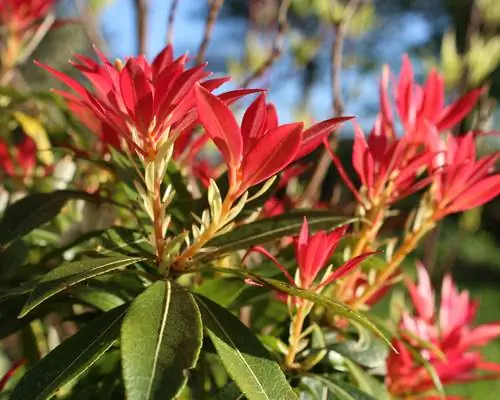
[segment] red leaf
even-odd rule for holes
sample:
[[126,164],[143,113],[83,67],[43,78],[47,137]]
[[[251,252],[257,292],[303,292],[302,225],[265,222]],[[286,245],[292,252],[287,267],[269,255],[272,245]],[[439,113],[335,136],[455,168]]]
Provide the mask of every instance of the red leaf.
[[482,205],[490,201],[497,196],[500,195],[500,174],[496,174],[488,177],[473,185],[465,189],[461,194],[447,210],[448,213],[453,213],[468,210]]
[[239,191],[244,191],[249,187],[257,184],[273,176],[284,168],[294,159],[299,147],[302,133],[302,126],[301,122],[283,125],[261,137],[255,144],[253,148],[248,151],[242,162],[242,187]]
[[378,252],[368,252],[370,253],[365,253],[353,258],[349,260],[340,267],[330,274],[327,279],[322,282],[318,287],[323,287],[347,274],[356,267],[367,258],[372,255]]
[[480,96],[484,92],[484,88],[480,88],[471,91],[466,94],[455,102],[444,108],[439,118],[437,125],[437,129],[440,131],[446,130],[451,128],[457,124],[468,115],[476,104]]
[[207,133],[215,143],[221,152],[228,166],[234,168],[239,166],[242,155],[242,140],[240,130],[231,110],[220,99],[203,88],[199,85],[195,85],[195,93],[198,105],[199,118]]
[[344,117],[334,118],[320,122],[312,126],[303,132],[302,137],[302,141],[298,152],[294,160],[300,159],[310,153],[314,150],[320,145],[324,138],[333,132],[341,127],[343,123],[354,118],[350,116]]
[[261,93],[250,105],[247,109],[243,117],[241,126],[244,154],[253,146],[256,140],[265,133],[267,115],[265,94]]

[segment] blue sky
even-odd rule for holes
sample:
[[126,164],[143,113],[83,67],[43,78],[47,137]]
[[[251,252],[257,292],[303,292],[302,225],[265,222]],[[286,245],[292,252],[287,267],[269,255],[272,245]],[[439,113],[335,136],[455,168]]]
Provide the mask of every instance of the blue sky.
[[[134,26],[135,22],[134,11],[131,0],[115,0],[105,8],[102,17],[102,25],[109,40],[111,52],[116,56],[123,57],[137,52],[137,46]],[[396,72],[399,68],[400,56],[409,48],[428,40],[431,33],[429,25],[425,19],[417,14],[408,13],[399,21],[384,21],[390,23],[389,32],[397,36],[397,40],[391,40],[391,44],[382,43],[377,50],[385,62],[390,61]],[[187,52],[194,54],[199,44],[204,24],[205,0],[179,0],[179,4],[174,31],[174,42],[176,55]],[[377,102],[377,75],[369,74],[361,74],[355,70],[346,70],[343,74],[343,83],[346,89],[346,113],[353,115],[366,114],[366,110]],[[208,52],[208,59],[212,58],[222,60],[241,54],[241,43],[246,27],[242,20],[234,21],[223,19],[217,23]],[[167,17],[171,0],[150,0],[149,23],[149,39],[148,58],[152,58],[165,44]],[[293,80],[281,80],[271,88],[269,98],[276,103],[282,120],[288,121],[294,118],[294,107],[301,94],[299,85]],[[319,80],[313,89],[309,106],[316,119],[331,117],[331,105],[329,76],[325,67],[324,79]],[[351,87],[356,87],[358,92],[356,96],[350,96],[349,91]],[[362,124],[370,125],[371,121],[362,118]],[[328,49],[325,48],[325,62],[328,57]],[[279,71],[281,66],[277,65],[274,70]],[[283,68],[291,68],[291,62]],[[222,42],[224,46],[216,46]],[[218,42],[218,38],[224,39]],[[220,69],[222,65],[216,65]]]

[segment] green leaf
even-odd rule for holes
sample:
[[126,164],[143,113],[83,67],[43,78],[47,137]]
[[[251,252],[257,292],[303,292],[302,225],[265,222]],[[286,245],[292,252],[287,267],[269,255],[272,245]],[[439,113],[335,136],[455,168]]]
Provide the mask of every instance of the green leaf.
[[0,246],[4,245],[28,233],[56,217],[67,202],[72,199],[84,199],[96,201],[96,197],[84,192],[62,190],[49,193],[37,193],[31,194],[14,203],[7,208],[0,222]]
[[120,256],[116,257],[109,257],[94,259],[86,259],[78,261],[66,263],[54,269],[44,276],[34,289],[19,316],[22,317],[49,298],[63,291],[76,284],[95,277],[130,265],[145,259],[143,258],[135,258]]
[[379,399],[371,396],[360,390],[356,387],[338,379],[330,379],[323,376],[311,374],[301,379],[302,383],[310,388],[312,392],[316,394],[320,399],[337,400],[379,400]]
[[196,292],[209,298],[213,301],[224,307],[230,306],[236,299],[248,286],[245,282],[238,278],[232,277],[226,278],[219,277],[207,280],[195,290]]
[[229,383],[223,388],[214,396],[214,400],[239,400],[243,399],[244,396],[239,389],[235,382],[233,382],[233,381]]
[[77,333],[58,346],[43,358],[29,370],[16,387],[11,396],[10,400],[42,400],[51,398],[59,388],[78,376],[86,370],[95,362],[112,346],[119,334],[120,324],[126,310],[126,304],[108,312],[98,317],[83,328]]
[[349,340],[327,346],[327,348],[336,352],[360,365],[370,368],[375,368],[384,365],[388,353],[387,348],[383,342],[375,338],[364,329],[360,328],[359,331],[360,335],[359,340]]
[[123,373],[128,400],[167,399],[175,398],[186,384],[187,379],[185,371],[195,367],[202,344],[202,326],[199,310],[191,294],[181,287],[169,281],[158,281],[135,299],[126,316],[122,327],[121,338]]
[[219,355],[222,362],[230,376],[249,400],[258,400],[262,399],[269,400],[291,400],[297,398],[287,381],[280,367],[261,343],[247,327],[237,318],[227,310],[216,303],[200,295],[195,295],[202,317],[204,326]]
[[352,222],[356,219],[344,217],[340,217],[327,210],[299,210],[292,213],[279,215],[275,217],[263,219],[252,223],[242,225],[237,227],[228,233],[217,237],[208,242],[206,247],[216,247],[215,251],[200,254],[197,259],[204,261],[218,256],[222,254],[248,248],[252,246],[266,243],[285,236],[297,235],[306,216],[309,224],[309,229],[312,231],[319,229],[332,229]]
[[358,323],[376,334],[381,338],[396,351],[391,344],[390,340],[383,333],[378,326],[367,317],[351,308],[345,304],[331,299],[318,293],[296,287],[279,280],[255,276],[253,279],[257,282],[270,286],[279,291],[297,297],[309,300],[316,304],[324,307],[330,310],[334,313],[347,319]]
[[362,369],[355,363],[349,360],[344,360],[345,364],[356,382],[358,387],[365,392],[371,395],[378,400],[390,400],[391,398],[385,386],[374,377],[366,372]]

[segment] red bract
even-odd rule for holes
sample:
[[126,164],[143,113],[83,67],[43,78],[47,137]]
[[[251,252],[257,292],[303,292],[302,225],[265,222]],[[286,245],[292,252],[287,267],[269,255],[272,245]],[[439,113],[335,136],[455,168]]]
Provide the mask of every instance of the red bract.
[[487,203],[500,194],[500,174],[493,172],[494,166],[500,156],[499,152],[484,157],[476,160],[476,151],[473,133],[460,137],[449,136],[444,140],[439,140],[437,145],[440,152],[435,156],[434,167],[443,169],[441,173],[435,175],[434,180],[433,194],[436,210],[436,218],[441,218],[446,215],[471,209]]
[[298,271],[298,276],[295,280],[282,265],[268,251],[261,247],[256,247],[252,250],[259,252],[267,257],[276,264],[285,275],[291,284],[306,289],[319,289],[346,275],[373,253],[366,253],[347,261],[341,266],[333,271],[322,277],[320,284],[314,282],[321,271],[327,267],[332,256],[338,244],[345,234],[347,229],[346,226],[338,228],[329,233],[325,231],[320,231],[310,236],[307,221],[305,218],[298,237],[294,237],[295,255]]
[[17,144],[11,147],[7,142],[0,140],[0,175],[25,177],[31,174],[36,164],[36,146],[33,140],[26,136]]
[[[404,314],[400,326],[402,338],[411,343],[432,366],[443,384],[457,383],[489,378],[498,378],[500,373],[500,365],[484,361],[477,349],[500,335],[500,323],[485,324],[475,327],[471,326],[477,310],[477,303],[470,300],[468,291],[459,292],[448,274],[443,281],[439,314],[434,307],[434,295],[427,272],[421,264],[417,266],[419,279],[417,285],[407,280],[407,285],[415,310],[415,315]],[[395,339],[393,343],[400,353],[390,353],[387,362],[387,382],[391,393],[396,395],[425,393],[434,387],[433,380],[425,368],[413,357],[403,341]],[[444,354],[445,360],[439,357],[421,343],[415,343],[415,337],[432,344]]]
[[[439,132],[449,130],[459,123],[471,112],[483,90],[479,89],[472,90],[451,104],[445,106],[445,90],[443,77],[433,68],[428,76],[427,80],[422,87],[414,81],[413,69],[409,57],[405,55],[397,84],[394,93],[397,113],[402,124],[406,135],[410,135],[417,142],[426,142],[429,123]],[[390,72],[386,66],[383,72],[381,81],[380,92],[381,113],[382,123],[391,133],[395,138],[395,129],[393,117],[387,92]]]
[[[114,65],[96,49],[102,65],[83,55],[74,55],[77,60],[71,64],[89,80],[94,91],[87,90],[83,85],[66,75],[46,65],[39,64],[72,89],[75,93],[57,92],[65,97],[76,115],[92,130],[96,129],[96,118],[99,126],[98,133],[105,143],[116,146],[124,140],[132,150],[146,157],[153,157],[156,150],[156,144],[165,136],[173,131],[172,136],[180,135],[184,130],[191,130],[196,121],[195,101],[192,92],[193,86],[211,74],[203,70],[205,65],[185,70],[186,55],[174,59],[172,48],[168,45],[154,60],[150,65],[143,56],[129,58],[124,66],[118,62]],[[228,78],[217,78],[200,83],[208,90],[213,90],[225,82]]]
[[373,205],[383,197],[386,204],[390,204],[419,190],[430,183],[431,179],[427,178],[416,181],[421,172],[433,158],[433,154],[429,151],[417,153],[414,143],[406,136],[398,139],[392,136],[378,124],[366,139],[359,126],[355,126],[355,132],[352,162],[354,168],[361,182],[361,187],[358,191],[348,177],[340,161],[325,142],[327,149],[343,180],[355,196],[359,203]]
[[334,118],[320,123],[304,131],[301,123],[295,123],[279,125],[273,104],[266,104],[265,95],[261,94],[248,108],[245,112],[240,129],[233,114],[225,103],[198,84],[195,91],[197,100],[200,120],[207,132],[221,152],[229,171],[230,187],[234,196],[239,196],[250,187],[266,180],[273,176],[295,160],[307,154],[313,150],[320,144],[322,139],[351,117]]
[[29,28],[42,18],[46,16],[55,4],[55,0],[2,0],[0,3],[0,25],[4,25],[14,32],[22,31]]

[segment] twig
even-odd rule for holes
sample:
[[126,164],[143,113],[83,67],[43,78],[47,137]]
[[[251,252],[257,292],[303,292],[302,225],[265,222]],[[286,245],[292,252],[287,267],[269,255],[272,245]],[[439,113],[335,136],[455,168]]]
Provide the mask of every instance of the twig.
[[83,28],[83,32],[89,41],[90,44],[95,45],[98,49],[104,53],[107,53],[107,46],[106,42],[102,36],[99,26],[98,19],[96,15],[89,2],[84,0],[76,1],[78,0],[73,0],[73,5],[77,15]]
[[208,13],[203,36],[195,61],[197,65],[201,64],[205,61],[206,53],[208,46],[217,17],[219,11],[223,4],[224,0],[209,0],[210,7]]
[[173,42],[174,26],[175,16],[177,11],[179,0],[171,0],[171,4],[168,16],[167,29],[167,44],[172,44]]
[[[342,96],[341,77],[344,43],[346,34],[350,21],[354,15],[359,5],[360,0],[350,0],[344,11],[341,20],[333,23],[335,35],[331,51],[331,81],[332,103],[333,112],[335,117],[341,116],[344,110],[344,105]],[[330,159],[326,148],[322,154],[316,168],[308,185],[305,190],[300,202],[301,205],[306,205],[314,202],[314,198],[318,195],[322,184],[326,176],[330,163]],[[336,142],[330,144],[334,152],[336,149]]]
[[148,0],[135,0],[136,16],[136,23],[138,46],[138,54],[146,54],[147,50],[147,39],[148,17]]
[[276,35],[272,45],[271,53],[261,66],[248,76],[243,82],[241,87],[246,88],[254,81],[262,76],[274,63],[281,55],[283,52],[284,38],[288,27],[287,18],[288,11],[291,4],[291,0],[282,0],[278,12],[277,20],[278,26]]
[[16,64],[23,64],[32,54],[46,35],[53,25],[56,19],[55,13],[49,13],[44,20],[39,26],[34,34],[28,43],[24,48],[17,61]]

